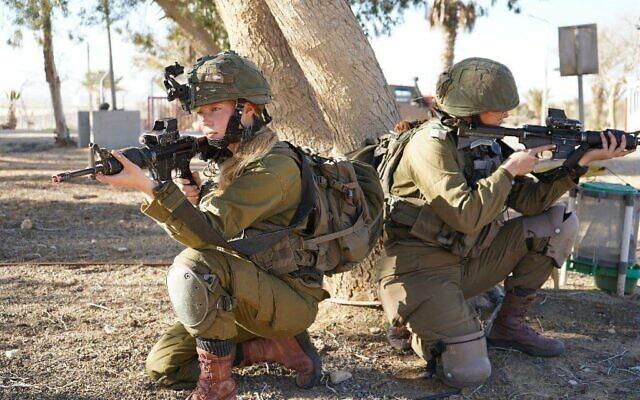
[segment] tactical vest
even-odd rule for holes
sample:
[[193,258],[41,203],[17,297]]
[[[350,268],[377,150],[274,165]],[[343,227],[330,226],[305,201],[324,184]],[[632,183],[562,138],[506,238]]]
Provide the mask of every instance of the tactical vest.
[[[389,150],[382,159],[378,172],[382,180],[388,206],[387,211],[387,218],[399,225],[404,226],[408,229],[410,235],[431,246],[441,247],[457,255],[468,258],[476,257],[491,244],[503,222],[501,217],[483,227],[480,231],[466,234],[457,231],[444,222],[424,199],[399,197],[391,194],[391,189],[393,185],[393,175],[398,165],[406,144],[421,127],[419,127],[395,137],[387,147]],[[502,163],[501,147],[499,143],[492,139],[471,140],[464,138],[457,138],[457,158],[468,186],[474,190],[477,186],[477,181],[491,175]],[[431,129],[430,136],[444,140],[455,133],[442,130]]]
[[384,198],[375,169],[362,162],[343,159],[323,157],[285,142],[278,142],[271,152],[285,155],[294,159],[300,168],[302,181],[302,199],[289,226],[283,227],[263,222],[255,224],[245,230],[241,238],[229,242],[240,247],[239,251],[261,268],[275,275],[317,271],[328,275],[348,271],[367,257],[381,235]]

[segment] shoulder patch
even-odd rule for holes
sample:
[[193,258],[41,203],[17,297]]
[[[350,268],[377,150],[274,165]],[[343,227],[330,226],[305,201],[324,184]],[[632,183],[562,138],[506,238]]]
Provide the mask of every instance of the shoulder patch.
[[449,131],[446,127],[432,122],[433,123],[428,123],[421,126],[416,133],[420,132],[424,132],[424,135],[441,140],[445,140]]
[[439,124],[431,124],[424,128],[422,128],[427,130],[426,134],[430,137],[435,138],[442,140],[445,140],[449,131],[447,128]]

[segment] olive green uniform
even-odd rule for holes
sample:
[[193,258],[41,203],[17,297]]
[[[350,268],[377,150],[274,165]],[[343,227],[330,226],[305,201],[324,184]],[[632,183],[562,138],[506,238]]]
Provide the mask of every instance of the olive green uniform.
[[[165,333],[152,349],[147,360],[147,372],[155,382],[168,385],[184,382],[196,382],[199,372],[196,353],[195,336],[208,339],[231,340],[241,342],[257,337],[290,337],[307,329],[313,322],[317,314],[318,302],[327,297],[319,281],[311,282],[291,275],[275,276],[264,271],[250,261],[210,244],[203,235],[192,229],[192,224],[175,215],[174,211],[188,200],[174,183],[167,183],[158,190],[153,201],[142,204],[142,211],[162,225],[171,236],[188,248],[176,257],[176,261],[189,266],[195,273],[215,275],[220,283],[215,295],[235,304],[231,310],[220,308],[211,310],[203,323],[196,329],[177,323]],[[226,240],[236,237],[245,229],[259,222],[265,222],[286,227],[291,220],[301,199],[301,187],[300,168],[291,157],[272,153],[249,164],[240,175],[219,196],[210,191],[202,194],[198,212]]]
[[459,149],[459,139],[438,121],[431,121],[419,128],[407,145],[393,177],[392,195],[397,201],[385,223],[385,249],[387,255],[379,265],[380,295],[386,314],[392,324],[406,324],[412,333],[413,347],[417,354],[426,359],[430,358],[429,348],[436,341],[478,332],[481,328],[475,313],[467,307],[465,299],[481,293],[504,279],[507,291],[516,288],[537,289],[546,281],[554,266],[554,260],[543,254],[548,238],[526,240],[521,217],[502,223],[501,218],[507,206],[526,216],[539,214],[551,206],[562,194],[575,185],[570,175],[551,183],[543,183],[521,177],[515,178],[501,166],[502,158],[480,178],[469,181],[469,170],[475,170],[466,149]]

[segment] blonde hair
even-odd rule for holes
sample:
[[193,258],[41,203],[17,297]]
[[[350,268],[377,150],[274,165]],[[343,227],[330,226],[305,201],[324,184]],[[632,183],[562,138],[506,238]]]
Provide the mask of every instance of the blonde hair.
[[249,164],[258,160],[266,156],[274,146],[278,140],[278,135],[266,126],[257,132],[255,136],[247,141],[241,141],[237,149],[229,159],[223,162],[220,166],[219,178],[217,186],[214,194],[219,195],[241,175]]

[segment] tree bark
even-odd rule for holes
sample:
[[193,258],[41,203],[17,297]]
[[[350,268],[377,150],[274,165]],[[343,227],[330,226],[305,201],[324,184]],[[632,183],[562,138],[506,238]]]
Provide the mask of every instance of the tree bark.
[[172,20],[188,35],[197,43],[200,50],[208,54],[216,54],[220,52],[220,48],[217,46],[216,41],[205,29],[199,26],[190,18],[184,12],[179,6],[178,2],[170,0],[154,0],[163,10],[166,16]]
[[601,81],[596,79],[592,84],[592,97],[593,113],[594,129],[601,129],[602,127],[604,108],[605,97],[603,85]]
[[620,89],[621,85],[621,81],[615,81],[611,86],[607,100],[608,109],[607,128],[616,129],[616,111],[617,106],[616,102],[617,102]]
[[273,127],[282,139],[289,140],[300,145],[310,146],[322,152],[328,152],[332,147],[335,134],[325,121],[316,100],[316,96],[275,20],[264,0],[216,0],[216,7],[226,27],[231,48],[253,61],[262,71],[269,82],[274,96],[274,102],[268,108],[273,117]]
[[443,37],[443,47],[441,55],[441,61],[442,71],[445,71],[450,68],[453,64],[454,57],[455,51],[455,45],[457,37],[457,25],[441,25],[441,30]]
[[55,143],[62,146],[69,145],[71,142],[69,134],[69,130],[66,123],[61,96],[61,86],[60,81],[55,64],[52,37],[52,8],[49,0],[42,0],[40,12],[42,24],[41,28],[42,34],[42,41],[44,60],[45,75],[49,86],[56,125],[56,132]]
[[[346,1],[340,0],[265,0],[277,22],[294,55],[317,97],[317,101],[325,119],[334,132],[334,152],[345,153],[361,146],[365,139],[375,137],[391,129],[400,118],[395,101],[373,51]],[[380,255],[381,249],[379,245],[369,258],[348,273],[338,274],[324,281],[333,297],[355,301],[371,300],[377,298],[377,285],[375,279],[375,264]]]
[[361,146],[366,138],[373,138],[393,127],[400,118],[394,99],[372,49],[347,2],[343,0],[265,0],[277,22],[294,55],[317,97],[317,101],[327,122],[335,133],[334,150],[340,153],[345,153]]

